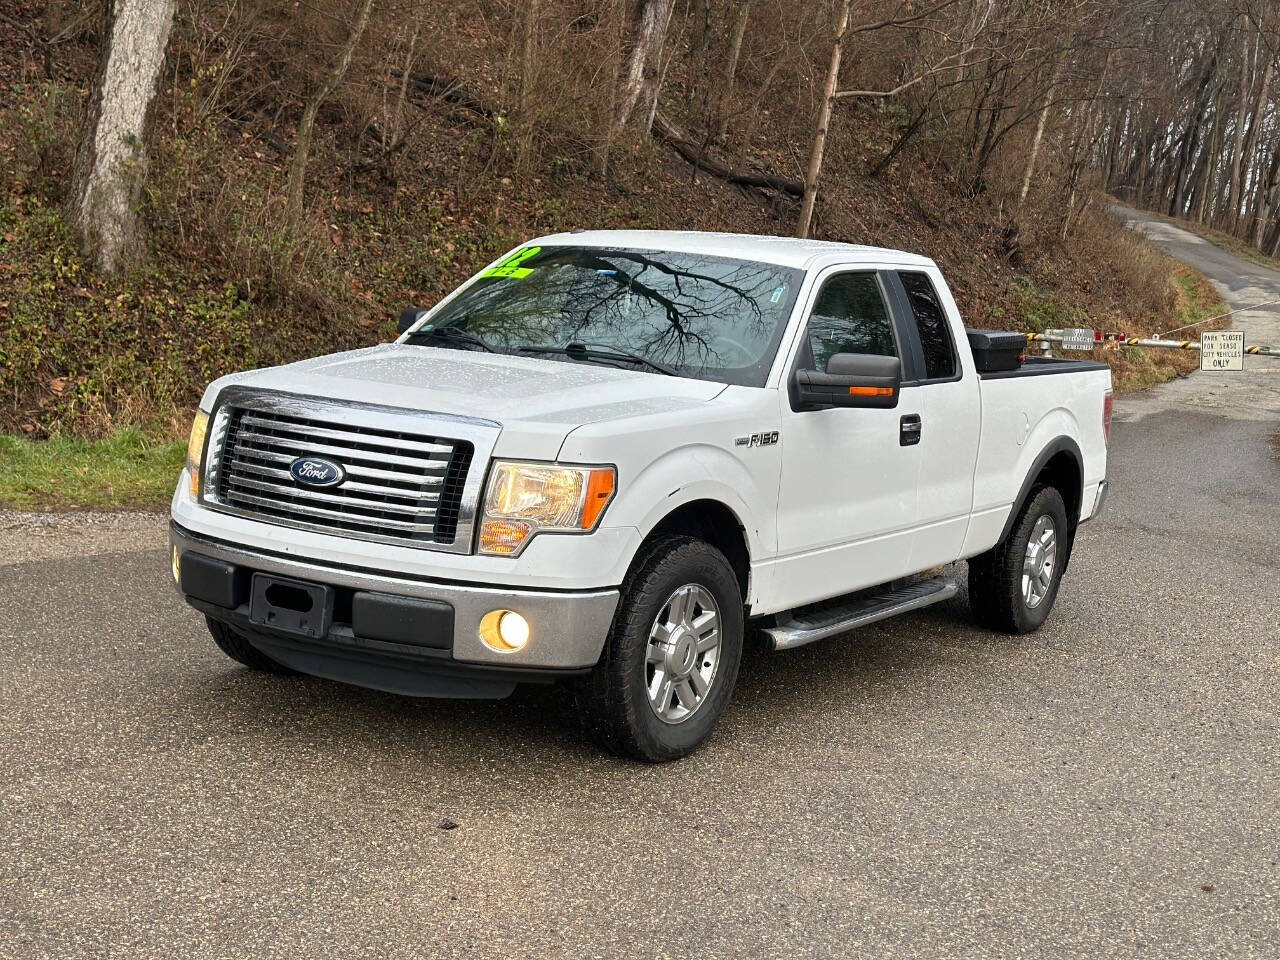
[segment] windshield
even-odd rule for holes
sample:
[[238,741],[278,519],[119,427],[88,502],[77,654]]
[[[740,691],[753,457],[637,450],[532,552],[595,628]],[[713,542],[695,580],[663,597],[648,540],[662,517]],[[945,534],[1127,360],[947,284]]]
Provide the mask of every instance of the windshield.
[[666,369],[683,376],[751,386],[763,386],[803,275],[802,271],[770,264],[687,253],[559,246],[523,248],[483,274],[409,335],[414,342],[464,349],[487,349],[582,362],[599,362],[642,371]]

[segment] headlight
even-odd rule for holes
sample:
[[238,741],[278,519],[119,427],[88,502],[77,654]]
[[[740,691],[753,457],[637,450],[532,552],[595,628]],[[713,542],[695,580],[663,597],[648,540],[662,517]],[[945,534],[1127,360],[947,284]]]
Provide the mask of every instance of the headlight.
[[570,467],[555,465],[498,461],[494,465],[486,491],[479,549],[481,553],[504,556],[515,555],[533,535],[539,531],[590,532],[595,527],[616,490],[616,470],[612,467]]
[[194,499],[199,496],[201,463],[209,422],[209,414],[202,410],[197,410],[190,432],[186,462],[185,466],[188,473],[190,494]]

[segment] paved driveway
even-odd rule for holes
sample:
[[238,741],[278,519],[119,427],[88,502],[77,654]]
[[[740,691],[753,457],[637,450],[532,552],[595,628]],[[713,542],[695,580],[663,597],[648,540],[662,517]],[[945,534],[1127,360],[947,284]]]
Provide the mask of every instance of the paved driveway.
[[[1223,386],[1192,378],[1118,407],[1108,514],[1084,530],[1053,617],[1041,632],[1019,639],[972,627],[964,599],[799,651],[750,659],[726,721],[709,747],[680,763],[646,767],[601,756],[579,739],[564,693],[543,688],[497,703],[411,701],[309,679],[253,675],[222,656],[168,584],[162,518],[110,517],[52,525],[0,517],[0,957],[436,957],[451,956],[1280,957],[1280,469],[1265,444],[1277,411],[1183,400]],[[1270,374],[1253,372],[1228,389],[1263,398]]]

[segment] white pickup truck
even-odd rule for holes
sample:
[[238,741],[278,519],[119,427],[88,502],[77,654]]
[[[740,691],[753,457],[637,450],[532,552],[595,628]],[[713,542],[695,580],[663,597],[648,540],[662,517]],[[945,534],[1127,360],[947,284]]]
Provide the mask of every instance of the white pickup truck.
[[794,647],[951,597],[959,588],[940,568],[968,559],[969,603],[978,622],[1013,633],[1037,629],[1054,604],[1078,526],[1103,505],[1111,402],[1110,370],[1102,364],[1020,356],[1024,338],[966,330],[945,282],[932,260],[891,250],[826,242],[685,232],[576,231],[533,240],[487,267],[429,311],[406,310],[398,342],[222,378],[206,389],[192,432],[188,462],[172,501],[172,570],[180,593],[202,613],[222,651],[254,669],[300,672],[413,696],[496,698],[523,682],[571,682],[589,735],[609,750],[653,761],[683,756],[709,737],[733,690],[747,634],[775,649]]

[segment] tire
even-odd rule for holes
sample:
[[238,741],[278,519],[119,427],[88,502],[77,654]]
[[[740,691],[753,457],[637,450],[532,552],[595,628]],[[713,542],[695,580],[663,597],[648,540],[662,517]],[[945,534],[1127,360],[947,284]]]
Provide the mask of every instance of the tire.
[[208,628],[218,648],[230,658],[254,670],[280,674],[291,674],[296,672],[273,660],[254,647],[247,637],[222,622],[210,617],[206,617]]
[[[1041,485],[1033,488],[1006,539],[991,550],[969,561],[969,597],[971,610],[978,623],[989,628],[1013,634],[1024,634],[1038,629],[1046,620],[1053,607],[1070,551],[1072,531],[1069,526],[1064,502],[1057,488]],[[1045,521],[1052,525],[1055,546],[1048,583],[1038,586],[1039,596],[1028,600],[1023,581],[1025,563],[1038,563],[1043,570],[1044,549],[1035,558],[1029,557],[1029,542],[1039,523],[1042,535]]]
[[[577,704],[587,735],[607,752],[651,762],[667,761],[689,754],[710,737],[730,698],[741,661],[744,627],[743,601],[737,577],[724,555],[707,543],[689,537],[675,536],[658,540],[638,558],[621,590],[621,599],[599,664],[576,687]],[[702,647],[711,637],[707,613],[718,616],[718,648]],[[659,617],[663,620],[660,634],[675,638],[669,644],[650,637],[659,633]],[[651,687],[656,690],[657,705],[650,696]],[[663,690],[670,680],[670,695]]]

